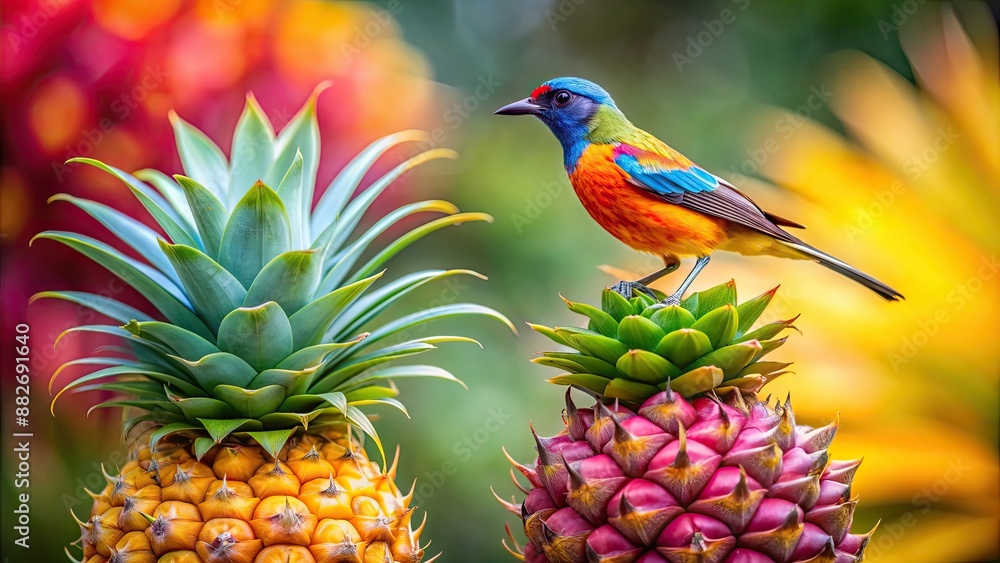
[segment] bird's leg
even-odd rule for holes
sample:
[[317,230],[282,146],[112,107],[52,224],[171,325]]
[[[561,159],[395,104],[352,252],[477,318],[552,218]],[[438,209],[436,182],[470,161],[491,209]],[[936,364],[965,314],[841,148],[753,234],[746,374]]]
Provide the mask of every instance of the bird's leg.
[[609,288],[627,299],[632,298],[635,292],[640,292],[656,300],[656,294],[646,286],[675,271],[679,268],[680,263],[679,259],[672,257],[664,257],[665,266],[661,269],[653,272],[635,281],[629,281],[621,280]]
[[698,258],[694,266],[691,271],[676,291],[666,298],[663,302],[666,305],[679,305],[682,297],[698,275],[710,261],[710,257],[706,255]]

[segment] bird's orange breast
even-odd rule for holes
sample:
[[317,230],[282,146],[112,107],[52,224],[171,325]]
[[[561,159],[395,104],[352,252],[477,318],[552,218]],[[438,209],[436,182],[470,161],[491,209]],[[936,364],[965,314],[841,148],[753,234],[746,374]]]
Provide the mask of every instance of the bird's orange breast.
[[727,239],[727,222],[668,202],[629,183],[629,175],[614,162],[613,146],[592,144],[586,148],[569,176],[572,185],[581,202],[593,219],[612,235],[634,249],[662,256],[693,256],[707,255]]

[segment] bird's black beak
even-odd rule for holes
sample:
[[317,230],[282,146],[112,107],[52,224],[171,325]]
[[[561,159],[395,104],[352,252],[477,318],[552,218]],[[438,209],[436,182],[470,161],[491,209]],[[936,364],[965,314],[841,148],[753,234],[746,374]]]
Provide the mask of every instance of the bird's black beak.
[[540,105],[532,101],[530,97],[525,99],[515,102],[502,107],[494,112],[495,115],[536,115],[541,112],[544,108]]

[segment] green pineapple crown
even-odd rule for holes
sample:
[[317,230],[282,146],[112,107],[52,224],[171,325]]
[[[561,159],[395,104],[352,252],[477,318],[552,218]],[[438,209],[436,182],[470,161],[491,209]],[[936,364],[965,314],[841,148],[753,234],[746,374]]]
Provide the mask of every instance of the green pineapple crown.
[[[391,365],[394,361],[428,352],[443,342],[477,342],[467,337],[443,335],[409,339],[404,335],[415,326],[448,317],[478,315],[495,318],[513,328],[504,316],[488,307],[462,302],[425,309],[372,327],[372,322],[394,304],[424,285],[453,275],[482,276],[462,269],[418,271],[378,285],[386,261],[416,241],[446,226],[492,219],[483,213],[462,213],[448,201],[432,200],[402,205],[362,231],[357,227],[373,201],[403,174],[426,161],[457,156],[450,149],[432,149],[407,159],[355,196],[362,179],[379,157],[397,144],[427,140],[426,132],[405,131],[377,140],[344,167],[312,208],[319,158],[319,132],[314,108],[320,87],[278,136],[251,94],[234,133],[230,160],[208,137],[175,115],[170,115],[185,175],[169,176],[151,169],[130,174],[94,159],[72,159],[99,168],[123,182],[154,219],[169,241],[140,221],[103,204],[60,193],[51,199],[77,205],[143,258],[139,261],[96,239],[72,232],[46,231],[34,237],[64,243],[118,276],[144,296],[166,322],[109,297],[74,291],[43,291],[31,299],[56,298],[90,308],[118,323],[77,326],[62,333],[93,332],[123,339],[127,347],[104,347],[92,356],[69,361],[54,373],[48,389],[66,368],[87,367],[55,395],[51,408],[65,392],[105,391],[116,395],[90,409],[125,407],[124,435],[146,420],[162,426],[151,435],[151,447],[168,434],[189,434],[198,457],[228,438],[253,438],[274,456],[297,429],[348,423],[371,437],[385,457],[371,421],[359,407],[384,403],[405,412],[393,379],[425,376],[461,382],[450,372],[434,365]],[[407,216],[426,213],[442,215],[416,227],[383,247],[372,247],[373,240]]]
[[783,344],[787,337],[775,338],[786,329],[792,328],[796,318],[774,321],[752,329],[775,295],[778,287],[738,305],[735,283],[731,281],[707,290],[691,294],[678,305],[664,306],[645,294],[627,299],[609,289],[603,290],[600,308],[563,299],[571,310],[590,319],[587,328],[552,328],[531,324],[531,328],[559,344],[577,350],[573,352],[546,352],[532,361],[569,372],[549,379],[551,383],[579,387],[597,395],[635,405],[664,390],[667,386],[687,398],[714,390],[723,394],[734,389],[756,392],[768,382],[783,374],[790,363],[763,360],[764,356]]

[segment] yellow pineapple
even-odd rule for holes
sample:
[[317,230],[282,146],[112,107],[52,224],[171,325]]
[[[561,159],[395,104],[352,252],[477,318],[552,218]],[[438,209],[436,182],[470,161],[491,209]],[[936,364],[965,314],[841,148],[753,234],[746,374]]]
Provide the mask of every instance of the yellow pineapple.
[[[150,213],[169,240],[141,222],[102,204],[65,195],[54,197],[83,209],[142,257],[139,261],[100,241],[73,232],[49,231],[35,237],[65,243],[114,273],[142,294],[159,313],[156,317],[107,297],[72,291],[46,291],[34,297],[67,300],[92,309],[117,322],[70,328],[118,337],[128,346],[69,362],[53,375],[54,384],[66,368],[90,367],[59,390],[52,405],[66,392],[104,391],[116,395],[93,408],[124,408],[123,436],[132,449],[129,461],[96,493],[90,516],[80,520],[82,561],[89,563],[308,563],[413,563],[424,557],[410,499],[394,483],[396,465],[386,468],[383,446],[362,407],[381,403],[405,411],[392,380],[405,377],[432,377],[458,381],[450,372],[432,365],[393,365],[393,361],[433,350],[439,342],[476,341],[460,336],[407,337],[411,329],[443,317],[482,315],[511,323],[494,310],[467,302],[438,306],[373,325],[374,319],[418,287],[452,275],[480,275],[468,270],[424,270],[378,284],[386,261],[421,237],[449,225],[491,219],[480,213],[461,213],[449,202],[434,200],[403,205],[360,232],[357,228],[369,205],[397,178],[422,162],[455,155],[444,148],[421,153],[400,164],[354,197],[362,178],[381,155],[398,144],[426,140],[425,133],[406,131],[376,141],[347,165],[312,207],[319,142],[314,95],[278,136],[251,95],[237,127],[229,160],[208,137],[175,116],[171,117],[185,174],[171,177],[151,169],[129,174],[98,161],[76,158],[120,178]],[[417,213],[440,214],[382,248],[373,250],[371,242],[401,219]],[[382,465],[369,459],[361,440],[367,435],[377,447]]]

